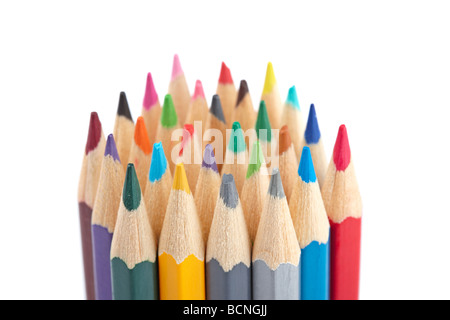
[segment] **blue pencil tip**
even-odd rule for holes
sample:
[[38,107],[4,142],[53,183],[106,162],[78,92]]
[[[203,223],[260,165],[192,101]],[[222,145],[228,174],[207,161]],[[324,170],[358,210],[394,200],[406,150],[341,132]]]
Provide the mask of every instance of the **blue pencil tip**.
[[318,124],[318,122],[315,109],[314,104],[311,104],[308,119],[307,124],[304,135],[305,140],[307,144],[315,144],[319,142],[321,135]]
[[286,103],[290,105],[296,109],[300,110],[299,101],[298,103],[298,98],[295,86],[293,86],[289,89],[287,98]]
[[154,183],[156,181],[160,180],[163,175],[166,171],[167,165],[167,161],[165,156],[163,147],[161,142],[160,142],[153,144],[153,149],[150,169],[149,174],[149,178],[150,182]]
[[104,156],[111,156],[112,158],[120,163],[120,159],[118,153],[113,135],[114,134],[109,134],[107,140]]
[[307,183],[312,182],[316,182],[316,176],[314,168],[310,150],[309,147],[305,146],[302,151],[301,158],[298,170],[298,173],[302,180],[303,181]]

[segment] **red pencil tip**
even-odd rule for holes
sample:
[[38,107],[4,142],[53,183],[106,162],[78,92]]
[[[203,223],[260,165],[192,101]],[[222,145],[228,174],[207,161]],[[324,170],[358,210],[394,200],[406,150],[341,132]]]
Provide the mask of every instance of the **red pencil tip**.
[[182,156],[184,149],[189,140],[191,139],[194,133],[194,126],[191,124],[185,124],[184,127],[182,139],[181,144],[181,148],[179,154],[179,156]]
[[86,145],[85,150],[85,154],[87,155],[88,153],[96,148],[100,140],[102,132],[102,128],[97,112],[92,112],[90,116],[90,120],[88,136]]
[[351,153],[348,138],[347,131],[345,125],[340,125],[338,134],[333,152],[333,160],[338,171],[344,171],[348,166],[350,162],[351,157]]
[[223,61],[222,63],[221,70],[219,79],[219,83],[224,84],[233,84],[233,81],[230,70]]

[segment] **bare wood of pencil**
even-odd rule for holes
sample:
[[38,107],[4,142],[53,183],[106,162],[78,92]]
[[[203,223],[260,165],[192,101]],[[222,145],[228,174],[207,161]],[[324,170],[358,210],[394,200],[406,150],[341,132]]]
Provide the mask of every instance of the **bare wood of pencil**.
[[197,182],[195,197],[194,198],[202,229],[203,239],[205,243],[207,242],[210,228],[214,213],[214,210],[219,192],[221,182],[221,178],[216,163],[212,146],[208,144],[205,148],[202,164]]

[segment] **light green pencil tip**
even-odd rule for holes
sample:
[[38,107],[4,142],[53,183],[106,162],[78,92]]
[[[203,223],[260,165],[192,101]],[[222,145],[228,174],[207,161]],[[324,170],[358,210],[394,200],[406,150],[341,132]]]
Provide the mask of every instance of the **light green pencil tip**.
[[162,126],[167,128],[171,128],[175,127],[178,121],[178,120],[172,97],[169,93],[165,97],[160,119],[160,122]]
[[255,141],[252,148],[248,167],[246,176],[247,180],[249,178],[260,170],[261,166],[265,161],[264,155],[259,141]]

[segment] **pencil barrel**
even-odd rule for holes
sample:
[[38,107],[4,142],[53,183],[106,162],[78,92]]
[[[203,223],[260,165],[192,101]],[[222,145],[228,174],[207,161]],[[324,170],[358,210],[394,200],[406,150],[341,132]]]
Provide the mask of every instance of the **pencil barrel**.
[[243,263],[240,263],[227,272],[222,268],[217,260],[211,259],[206,265],[206,284],[207,300],[251,300],[251,269]]
[[300,285],[301,291],[300,296],[301,300],[329,300],[329,244],[325,243],[321,244],[317,241],[313,241],[301,251],[301,269]]
[[112,300],[111,275],[111,270],[110,257],[111,245],[113,234],[109,232],[107,228],[97,225],[92,225],[92,236],[94,265],[95,287],[95,292],[96,300]]
[[361,218],[354,218],[350,217],[339,223],[333,223],[330,219],[330,300],[358,300],[359,296],[360,251],[361,227]]
[[83,261],[85,281],[86,295],[86,300],[95,300],[94,270],[93,261],[92,237],[91,233],[91,229],[92,209],[85,203],[80,201],[79,206],[79,211],[80,225],[82,245]]

